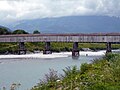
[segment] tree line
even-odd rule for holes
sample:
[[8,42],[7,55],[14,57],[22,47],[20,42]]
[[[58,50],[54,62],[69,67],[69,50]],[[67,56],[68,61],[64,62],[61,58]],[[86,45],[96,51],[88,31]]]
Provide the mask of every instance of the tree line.
[[[0,27],[0,35],[4,35],[15,34],[28,34],[30,33],[24,30],[19,29],[12,31],[4,27]],[[35,31],[34,29],[33,34],[40,34],[40,31],[36,30]]]

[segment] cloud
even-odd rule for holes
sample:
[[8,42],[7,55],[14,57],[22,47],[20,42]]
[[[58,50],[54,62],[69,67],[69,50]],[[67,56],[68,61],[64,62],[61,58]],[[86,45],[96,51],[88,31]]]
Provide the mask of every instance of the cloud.
[[0,17],[2,21],[13,21],[27,19],[43,18],[46,17],[58,17],[62,16],[77,15],[103,15],[114,16],[119,17],[120,15],[120,0],[0,0]]

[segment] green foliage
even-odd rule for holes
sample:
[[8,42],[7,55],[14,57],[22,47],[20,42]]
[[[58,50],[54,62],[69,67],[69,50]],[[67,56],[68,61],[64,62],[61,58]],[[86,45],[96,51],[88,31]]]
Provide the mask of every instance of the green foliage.
[[33,34],[39,34],[41,33],[37,30],[33,31]]
[[85,64],[81,64],[81,66],[80,70],[81,74],[83,74],[89,70],[91,66],[90,64],[84,63]]
[[77,66],[73,66],[72,68],[70,67],[66,67],[66,69],[63,69],[64,73],[64,77],[63,75],[64,79],[67,78],[76,78],[74,77],[78,74],[79,70],[78,71]]
[[61,75],[63,76],[58,78],[61,78],[59,82],[56,82],[56,80],[52,81],[51,80],[44,84],[40,84],[32,89],[33,90],[120,90],[120,55],[118,54],[109,54],[107,55],[101,59],[94,60],[92,63],[88,64],[87,63],[83,64],[82,64],[80,68],[75,67],[77,66],[69,67],[66,68],[62,71],[64,71],[64,75]]
[[11,33],[13,34],[27,34],[29,33],[24,30],[16,30]]
[[47,74],[45,74],[45,79],[47,79],[43,81],[44,83],[47,82],[45,83],[50,82],[54,82],[59,79],[58,74],[57,76],[57,71],[53,70],[54,69],[49,69],[49,73]]
[[[54,69],[49,69],[49,73],[47,74],[45,74],[45,79],[39,81],[41,82],[37,84],[39,85],[33,87],[32,89],[40,90],[51,90],[55,90],[56,86],[54,89],[53,86],[57,85],[56,84],[56,81],[60,79],[59,78],[57,74],[57,71],[53,70]],[[42,87],[38,87],[41,86],[42,85]],[[53,88],[51,89],[50,89],[51,87]],[[39,88],[40,88],[41,89],[39,89]]]
[[1,43],[0,46],[1,47],[3,48],[0,48],[0,54],[8,54],[10,51],[10,53],[14,53],[18,48],[17,43]]
[[1,28],[0,26],[0,35],[12,34],[11,33],[7,28]]

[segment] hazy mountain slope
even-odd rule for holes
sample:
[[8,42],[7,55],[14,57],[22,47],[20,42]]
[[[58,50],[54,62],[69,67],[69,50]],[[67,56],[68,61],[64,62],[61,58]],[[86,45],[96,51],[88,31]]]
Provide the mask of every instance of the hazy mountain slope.
[[15,30],[16,29],[23,29],[29,31],[27,32],[32,32],[37,29],[38,30],[43,33],[84,33],[101,32],[120,32],[120,19],[115,17],[99,16],[67,16],[67,17],[51,18],[38,19],[32,20],[27,20],[21,21],[11,26],[11,29]]

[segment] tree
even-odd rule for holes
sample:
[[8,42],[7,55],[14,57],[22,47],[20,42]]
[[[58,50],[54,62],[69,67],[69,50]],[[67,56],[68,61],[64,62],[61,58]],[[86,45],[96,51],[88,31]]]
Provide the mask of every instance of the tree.
[[6,28],[0,27],[0,35],[4,35],[12,33]]
[[15,30],[15,32],[14,30],[12,34],[27,34],[29,33],[24,30]]
[[33,34],[39,34],[41,33],[37,30],[33,31]]

